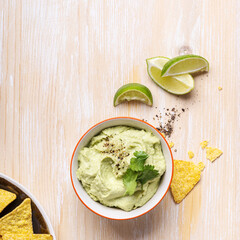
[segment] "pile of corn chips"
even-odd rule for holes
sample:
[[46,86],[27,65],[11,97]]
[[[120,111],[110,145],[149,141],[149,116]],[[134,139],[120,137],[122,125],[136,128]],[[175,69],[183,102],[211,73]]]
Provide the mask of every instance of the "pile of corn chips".
[[[22,203],[11,212],[0,218],[0,240],[52,240],[52,236],[48,234],[34,234],[33,230],[32,219],[32,215],[31,202],[30,198],[26,198]],[[5,208],[13,201],[16,199],[16,194],[0,189],[0,213]]]

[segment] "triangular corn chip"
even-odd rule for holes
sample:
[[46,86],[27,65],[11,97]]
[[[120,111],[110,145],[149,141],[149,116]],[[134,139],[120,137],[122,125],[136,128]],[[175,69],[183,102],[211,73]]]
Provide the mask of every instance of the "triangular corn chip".
[[1,240],[51,240],[53,239],[51,235],[47,234],[32,234],[28,235],[20,234],[5,234],[7,235],[3,235],[3,239]]
[[16,195],[14,193],[1,189],[0,190],[0,213],[1,213],[3,209],[9,205],[12,201],[16,199]]
[[207,152],[206,150],[206,155],[207,159],[208,159],[212,162],[216,160],[217,158],[221,156],[223,152],[220,150],[216,148],[208,147],[206,148]]
[[9,233],[13,233],[20,234],[18,233],[25,234],[31,234],[33,233],[32,220],[31,199],[27,198],[16,208],[11,212],[0,219],[0,235],[4,236],[2,235]]
[[200,180],[201,172],[200,168],[192,162],[188,161],[178,160],[174,160],[174,170],[172,182],[170,187],[174,200],[176,203],[180,203],[193,188],[197,183]]

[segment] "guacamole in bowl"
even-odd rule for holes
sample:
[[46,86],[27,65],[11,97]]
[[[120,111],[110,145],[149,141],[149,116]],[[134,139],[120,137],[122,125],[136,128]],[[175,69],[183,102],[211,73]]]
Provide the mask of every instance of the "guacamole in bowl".
[[80,150],[78,156],[78,168],[76,172],[76,176],[89,196],[95,201],[99,202],[104,205],[110,207],[115,207],[126,211],[130,211],[142,206],[151,199],[158,189],[161,177],[166,172],[166,162],[162,150],[160,139],[151,132],[146,130],[136,128],[129,126],[120,125],[118,126],[108,127],[104,129],[90,140],[89,144]]
[[[70,166],[70,177],[73,188],[79,200],[90,210],[94,213],[102,217],[115,220],[127,220],[139,217],[155,208],[163,199],[170,187],[173,174],[173,158],[172,153],[167,141],[159,131],[150,124],[139,119],[128,117],[116,117],[101,121],[85,132],[77,143],[73,151]],[[157,151],[163,160],[161,165],[157,155],[153,153]],[[119,141],[124,142],[123,149],[119,147]],[[124,154],[119,156],[114,154],[116,150]],[[112,147],[110,144],[110,140],[114,142]],[[121,160],[121,164],[116,161]],[[93,190],[93,184],[96,184]],[[83,172],[80,168],[85,169]],[[119,203],[118,207],[115,202]],[[94,149],[92,152],[90,148]],[[98,156],[96,159],[96,152]]]

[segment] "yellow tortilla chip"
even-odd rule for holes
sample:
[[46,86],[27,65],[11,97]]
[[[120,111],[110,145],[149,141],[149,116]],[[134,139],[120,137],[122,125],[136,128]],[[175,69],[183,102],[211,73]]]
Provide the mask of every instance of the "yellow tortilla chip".
[[203,162],[200,162],[199,161],[198,166],[201,171],[203,171],[204,167],[205,169],[205,164]]
[[218,89],[220,92],[223,88],[219,86]]
[[194,156],[194,153],[192,151],[188,151],[188,155],[191,160]]
[[16,208],[11,212],[0,219],[0,235],[4,236],[3,235],[8,233],[25,234],[31,234],[33,233],[32,220],[31,199],[27,198]]
[[4,208],[9,205],[12,201],[16,199],[16,195],[14,193],[1,189],[0,190],[0,214]]
[[200,168],[192,162],[180,160],[174,160],[174,172],[172,182],[170,187],[174,200],[176,203],[180,203],[193,188],[198,182],[200,180],[201,172]]
[[51,235],[47,234],[34,234],[30,235],[18,234],[8,234],[4,235],[2,240],[51,240],[53,239]]
[[207,149],[206,154],[207,159],[208,159],[212,162],[216,160],[217,158],[221,156],[223,152],[220,150],[216,148],[209,147],[205,148]]
[[169,146],[171,149],[174,145],[174,143],[173,142],[169,142]]
[[203,150],[208,144],[208,141],[204,140],[206,141],[201,142],[200,145]]

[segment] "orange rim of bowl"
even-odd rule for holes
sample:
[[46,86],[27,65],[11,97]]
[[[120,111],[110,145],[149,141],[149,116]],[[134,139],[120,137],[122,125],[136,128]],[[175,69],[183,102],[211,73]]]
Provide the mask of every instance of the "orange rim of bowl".
[[[70,166],[70,172],[71,182],[74,190],[79,199],[85,206],[86,207],[94,213],[102,217],[113,220],[128,220],[136,218],[141,216],[149,212],[153,209],[160,203],[167,193],[170,187],[170,185],[172,181],[173,176],[174,164],[172,152],[170,147],[167,141],[160,131],[150,124],[142,120],[136,118],[130,117],[114,117],[112,118],[106,119],[96,124],[89,129],[87,130],[89,131],[85,132],[76,145],[72,155]],[[167,145],[170,152],[172,164],[172,169],[171,178],[168,186],[166,191],[160,200],[151,208],[145,212],[133,217],[127,218],[122,219],[112,218],[102,215],[98,213],[92,209],[87,205],[84,202],[78,194],[73,182],[72,171],[72,164],[75,153],[78,146],[81,141],[85,136],[85,135],[98,125],[104,122],[116,119],[121,119],[119,118],[135,120],[142,122],[148,125],[158,132],[160,134]]]

